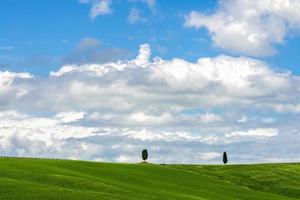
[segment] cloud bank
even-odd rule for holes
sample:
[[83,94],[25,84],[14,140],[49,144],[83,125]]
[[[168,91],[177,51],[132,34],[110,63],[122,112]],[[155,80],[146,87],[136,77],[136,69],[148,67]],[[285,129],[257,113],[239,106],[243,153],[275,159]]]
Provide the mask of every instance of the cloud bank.
[[[103,63],[73,64],[66,64],[56,71],[51,72],[47,78],[35,77],[28,73],[0,72],[0,151],[2,155],[19,156],[53,157],[124,162],[138,162],[140,158],[140,151],[145,148],[149,149],[150,161],[165,163],[196,163],[201,162],[212,163],[221,162],[220,154],[227,150],[231,162],[254,162],[279,161],[287,158],[291,161],[299,160],[299,116],[296,108],[300,106],[299,77],[289,72],[275,71],[262,61],[245,57],[233,57],[222,55],[215,57],[200,58],[195,63],[177,58],[167,60],[157,57],[151,59],[151,47],[147,43],[140,46],[138,55],[134,59]],[[88,45],[99,43],[90,39]]]
[[300,13],[299,15],[300,3],[298,0],[266,0],[262,1],[242,0],[225,0],[219,2],[219,7],[213,14],[207,14],[195,11],[190,12],[185,18],[184,26],[195,28],[205,28],[208,30],[214,44],[219,47],[229,51],[245,55],[255,56],[259,57],[272,55],[277,52],[275,46],[278,44],[283,44],[292,31],[294,33],[299,33],[300,25]]

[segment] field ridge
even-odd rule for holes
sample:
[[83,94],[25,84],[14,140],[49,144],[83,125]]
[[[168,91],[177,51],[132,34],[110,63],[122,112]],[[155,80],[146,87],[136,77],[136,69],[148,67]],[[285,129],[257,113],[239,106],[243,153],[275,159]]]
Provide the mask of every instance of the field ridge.
[[15,158],[0,158],[0,193],[1,199],[14,199],[18,200],[29,199],[92,199],[129,199],[202,199],[282,199],[300,199],[300,164],[296,163],[229,165],[178,165],[134,164],[108,163],[53,159]]

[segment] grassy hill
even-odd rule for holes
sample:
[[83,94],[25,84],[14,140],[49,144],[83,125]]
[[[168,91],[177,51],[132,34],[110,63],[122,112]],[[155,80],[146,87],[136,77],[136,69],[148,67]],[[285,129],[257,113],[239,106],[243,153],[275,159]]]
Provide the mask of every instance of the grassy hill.
[[76,161],[41,159],[32,159],[0,158],[0,195],[1,199],[17,200],[22,199],[44,199],[48,200],[80,199],[85,200],[102,199],[126,199],[131,200],[135,199],[140,200],[162,199],[166,200],[181,199],[185,200],[208,199],[275,199],[300,199],[300,164],[276,164],[216,166],[210,165],[165,165],[143,164],[123,164],[103,163]]

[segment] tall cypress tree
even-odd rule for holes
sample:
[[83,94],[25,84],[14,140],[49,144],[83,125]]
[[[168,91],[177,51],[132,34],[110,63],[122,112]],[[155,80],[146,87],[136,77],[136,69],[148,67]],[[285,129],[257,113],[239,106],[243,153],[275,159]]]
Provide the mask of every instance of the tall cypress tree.
[[142,158],[144,161],[144,163],[146,159],[147,161],[148,155],[147,148],[146,150],[145,148],[142,152]]
[[228,163],[227,153],[225,151],[223,154],[223,162],[226,166],[227,161]]

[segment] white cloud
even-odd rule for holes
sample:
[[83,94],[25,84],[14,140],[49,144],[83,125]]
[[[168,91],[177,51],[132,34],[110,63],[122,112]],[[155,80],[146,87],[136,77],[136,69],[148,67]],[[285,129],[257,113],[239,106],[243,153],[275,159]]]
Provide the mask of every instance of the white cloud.
[[141,66],[143,67],[147,64],[149,63],[150,55],[151,57],[151,52],[150,45],[146,44],[141,44],[143,45],[140,45],[139,53],[136,59],[135,58],[135,62],[137,66]]
[[300,113],[300,104],[275,104],[274,106],[273,104],[274,109],[278,112],[283,113],[287,112],[290,113],[288,112],[293,113]]
[[14,82],[19,80],[20,79],[32,79],[33,77],[31,74],[27,73],[17,73],[6,71],[0,71],[0,101],[1,99],[1,94],[3,95],[9,93],[9,92],[13,93],[16,97],[20,97],[24,95],[28,92],[29,88],[25,88],[25,86],[19,85],[18,87],[14,87]]
[[158,116],[145,115],[143,112],[136,112],[138,113],[134,113],[130,114],[126,120],[129,120],[130,124],[137,124],[135,123],[146,125],[152,125],[154,124],[159,125],[163,124],[168,123],[172,120],[172,116],[168,113],[163,113],[162,115]]
[[236,121],[240,123],[245,123],[249,121],[248,117],[246,116],[242,116],[241,118]]
[[105,15],[110,14],[113,12],[113,11],[111,7],[111,0],[78,0],[79,3],[84,4],[91,4],[90,16],[93,21],[97,16]]
[[186,16],[184,25],[187,27],[202,28],[202,27],[207,28],[215,45],[221,48],[246,55],[257,56],[265,56],[274,54],[276,51],[274,45],[284,43],[286,38],[292,30],[298,31],[300,28],[300,15],[298,11],[300,8],[300,2],[296,0],[263,0],[259,1],[245,0],[227,0],[223,1],[220,1],[218,10],[212,14],[204,14],[200,12],[192,11]]
[[119,157],[114,160],[117,162],[126,163],[130,163],[137,162],[137,157],[135,156],[121,155]]
[[69,65],[61,67],[59,71],[55,72],[50,72],[50,75],[53,76],[61,76],[65,74],[73,71],[76,70],[76,66],[70,66]]
[[104,15],[112,13],[112,10],[110,6],[111,6],[111,0],[101,0],[94,2],[91,9],[90,13],[91,19],[95,19],[96,17],[100,15]]
[[202,160],[207,161],[212,160],[217,158],[221,158],[221,153],[219,152],[207,152],[205,153],[199,153],[198,155],[201,161]]
[[141,16],[140,11],[137,9],[136,8],[132,8],[130,11],[129,15],[127,19],[128,22],[132,24],[139,22],[143,22],[146,20],[142,17]]
[[[61,93],[45,94],[55,96],[47,99],[53,99],[60,100],[60,97],[54,97],[60,94],[64,94],[64,99],[55,105],[59,105],[63,102],[64,106],[69,109],[97,109],[93,111],[100,111],[106,108],[106,114],[113,110],[117,110],[127,112],[127,114],[138,113],[156,113],[149,115],[158,116],[164,113],[175,113],[181,110],[193,108],[198,106],[203,107],[228,106],[237,104],[246,108],[269,109],[277,111],[280,109],[273,105],[283,105],[288,106],[292,102],[297,101],[298,90],[297,86],[300,81],[299,77],[295,76],[288,72],[278,72],[274,71],[264,63],[258,60],[245,57],[240,57],[220,56],[213,58],[200,58],[197,62],[193,63],[177,58],[170,60],[164,60],[157,58],[150,60],[151,50],[149,44],[144,44],[140,46],[139,53],[136,58],[128,61],[120,61],[101,64],[64,65],[58,71],[50,73],[49,81],[44,84],[63,84],[63,87],[58,87]],[[47,86],[40,85],[39,91],[48,91]],[[104,101],[97,101],[102,98]],[[205,116],[208,117],[217,117],[215,116]]]
[[31,74],[27,73],[17,73],[6,71],[0,71],[0,85],[4,86],[7,85],[11,85],[15,79],[19,79],[17,78],[24,79],[29,79],[34,77]]
[[[0,150],[5,155],[59,157],[110,161],[125,160],[139,162],[141,149],[149,148],[152,162],[191,163],[204,162],[216,162],[217,158],[207,160],[199,158],[200,153],[226,151],[236,153],[230,156],[232,160],[249,162],[260,161],[269,154],[276,152],[279,157],[289,157],[300,151],[296,147],[299,142],[297,135],[291,130],[300,130],[298,113],[294,111],[298,108],[289,105],[299,105],[299,77],[289,72],[280,72],[272,70],[268,65],[256,59],[241,57],[220,56],[208,58],[200,58],[195,63],[176,58],[169,60],[158,58],[151,59],[151,50],[149,44],[142,44],[135,59],[104,63],[63,65],[59,70],[50,73],[49,77],[38,78],[26,73],[0,72],[1,83],[0,96]],[[273,149],[280,144],[285,146],[286,152],[282,153],[280,148]],[[282,105],[280,110],[273,105]],[[276,123],[268,123],[272,121],[276,118]],[[247,153],[247,157],[240,156]],[[204,159],[209,155],[202,155]]]
[[195,141],[204,142],[205,137],[192,136],[191,134],[182,132],[166,132],[157,130],[153,131],[144,129],[128,128],[116,128],[94,127],[81,126],[73,124],[66,124],[55,116],[54,118],[50,117],[35,117],[11,110],[0,112],[0,150],[2,155],[19,156],[45,157],[58,158],[86,159],[106,161],[129,162],[139,162],[141,149],[147,146],[153,151],[150,154],[153,160],[163,162],[164,158],[158,159],[151,155],[153,153],[163,147],[159,147],[154,143],[161,142],[170,145],[179,141],[187,143],[191,141]]
[[[84,126],[65,124],[61,120],[53,118],[35,117],[14,111],[5,111],[0,113],[0,148],[2,155],[44,157],[59,158],[85,159],[106,161],[129,162],[139,162],[140,158],[140,151],[144,148],[149,148],[150,160],[154,162],[181,163],[218,162],[224,145],[230,149],[239,141],[238,137],[249,137],[266,138],[276,136],[276,130],[268,129],[260,129],[234,133],[230,135],[231,141],[227,141],[221,136],[217,137],[196,135],[188,132],[163,131],[159,130],[128,128],[112,128]],[[256,160],[260,159],[259,155],[256,155]],[[215,151],[210,152],[208,151],[215,149]],[[180,155],[176,154],[179,150]],[[243,146],[244,149],[249,147]],[[285,159],[287,154],[284,154]]]
[[275,118],[269,117],[248,117],[244,115],[245,116],[243,116],[236,121],[239,123],[244,123],[242,124],[249,123],[257,123],[262,122],[266,124],[271,124],[275,122],[276,120]]
[[231,137],[264,137],[273,137],[278,135],[279,133],[279,131],[277,129],[273,128],[259,128],[255,129],[251,129],[247,131],[235,131],[231,133],[225,135],[225,136],[230,138]]
[[222,117],[213,113],[206,113],[201,115],[200,116],[200,121],[203,123],[207,123],[220,122],[222,119]]
[[84,118],[85,113],[83,112],[77,112],[72,111],[68,112],[61,112],[59,113],[54,117],[65,123],[75,122]]

